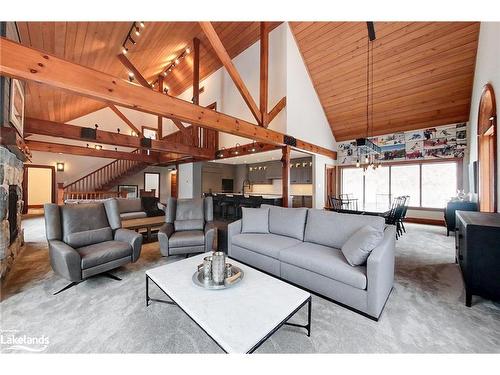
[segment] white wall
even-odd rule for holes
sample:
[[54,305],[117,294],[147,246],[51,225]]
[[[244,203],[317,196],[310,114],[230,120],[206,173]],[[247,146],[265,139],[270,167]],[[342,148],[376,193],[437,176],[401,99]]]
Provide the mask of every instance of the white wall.
[[323,109],[313,85],[299,50],[297,44],[288,24],[286,24],[286,86],[287,90],[286,121],[286,133],[302,140],[307,141],[326,148],[336,150],[336,143],[334,137]]
[[[497,116],[500,112],[500,22],[481,22],[474,80],[469,121],[468,138],[469,155],[464,162],[464,178],[466,179],[464,186],[467,190],[469,186],[468,177],[468,164],[478,159],[477,128],[477,124],[479,105],[481,95],[483,88],[486,83],[490,83],[495,91],[496,96]],[[500,147],[497,147],[497,166],[497,176],[500,176]],[[497,132],[497,144],[500,144],[500,134]],[[497,202],[500,202],[500,188],[498,192]],[[496,206],[500,209],[500,205]]]

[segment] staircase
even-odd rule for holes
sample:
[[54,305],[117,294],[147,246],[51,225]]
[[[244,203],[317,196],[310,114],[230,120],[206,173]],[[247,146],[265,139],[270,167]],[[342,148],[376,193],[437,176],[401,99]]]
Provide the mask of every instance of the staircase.
[[148,166],[146,162],[118,159],[69,184],[64,187],[64,193],[67,198],[84,198],[90,194],[92,194],[109,190],[120,183],[125,178],[139,172]]

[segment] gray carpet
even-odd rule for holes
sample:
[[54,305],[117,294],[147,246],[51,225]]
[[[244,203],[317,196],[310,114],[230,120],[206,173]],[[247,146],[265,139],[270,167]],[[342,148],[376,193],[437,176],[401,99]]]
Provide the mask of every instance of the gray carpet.
[[[1,287],[1,330],[18,330],[17,335],[46,336],[51,340],[45,352],[98,353],[221,353],[219,347],[176,306],[154,303],[146,309],[144,299],[144,270],[181,259],[176,257],[164,258],[159,256],[158,242],[145,245],[139,262],[117,269],[114,273],[124,279],[120,282],[103,277],[96,277],[56,296],[51,293],[67,283],[53,274],[49,265],[41,218],[25,220],[27,247]],[[408,233],[397,242],[396,277],[394,288],[379,322],[375,322],[319,297],[313,296],[312,334],[308,339],[303,330],[292,327],[283,327],[261,346],[257,353],[361,353],[382,352],[439,353],[500,352],[500,307],[489,301],[474,296],[472,309],[465,307],[463,285],[458,267],[454,263],[454,248],[453,237],[446,237],[444,228],[407,224]],[[306,311],[300,311],[294,321],[306,321]],[[153,290],[154,297],[161,297],[161,293]]]

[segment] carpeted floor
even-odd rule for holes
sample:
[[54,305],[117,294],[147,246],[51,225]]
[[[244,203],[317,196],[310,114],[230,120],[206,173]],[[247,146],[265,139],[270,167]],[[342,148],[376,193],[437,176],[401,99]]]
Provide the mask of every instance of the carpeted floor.
[[[1,330],[17,330],[16,335],[45,336],[50,340],[45,352],[98,353],[220,353],[218,346],[176,306],[154,303],[146,309],[144,299],[145,290],[144,271],[152,267],[179,260],[178,257],[163,258],[159,255],[158,242],[144,245],[139,262],[117,269],[114,273],[124,279],[120,282],[103,277],[96,277],[54,297],[52,293],[65,285],[66,281],[54,275],[49,265],[42,218],[31,218],[24,221],[26,248],[1,286]],[[444,228],[407,224],[407,234],[397,241],[395,286],[379,322],[375,322],[321,298],[313,295],[312,333],[309,339],[300,328],[283,327],[261,346],[257,353],[361,353],[382,352],[439,353],[500,352],[500,306],[491,302],[474,296],[472,308],[465,307],[463,284],[458,267],[454,262],[454,248],[453,237],[446,237]],[[306,320],[306,311],[300,311],[294,320]],[[161,293],[153,289],[152,294],[161,298]]]

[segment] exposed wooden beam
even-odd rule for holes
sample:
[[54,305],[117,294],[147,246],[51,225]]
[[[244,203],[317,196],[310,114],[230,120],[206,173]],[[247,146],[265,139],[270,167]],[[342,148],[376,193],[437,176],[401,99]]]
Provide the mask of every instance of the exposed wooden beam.
[[268,76],[269,54],[269,25],[265,22],[261,22],[260,25],[260,102],[261,122],[262,126],[267,128],[268,124]]
[[282,156],[281,160],[282,164],[282,207],[290,207],[289,195],[290,175],[290,147],[285,145],[282,149]]
[[200,25],[212,47],[230,76],[256,120],[258,124],[261,124],[261,113],[258,107],[244,83],[241,77],[233,63],[231,58],[224,47],[211,22],[199,22]]
[[85,147],[47,142],[28,140],[26,143],[31,150],[55,153],[59,153],[83,156],[96,157],[115,159],[131,160],[145,162],[151,164],[158,164],[158,157],[139,153],[128,152],[108,150],[100,149],[102,150],[90,149]]
[[128,70],[130,72],[134,74],[134,79],[141,85],[148,88],[151,88],[151,85],[149,83],[135,67],[125,55],[119,53],[118,57],[120,61]]
[[[193,104],[199,105],[200,85],[200,41],[198,38],[194,38],[193,41]],[[192,133],[193,139],[193,144],[197,146],[199,145],[199,127],[193,125]]]
[[222,159],[231,158],[237,156],[241,156],[280,149],[281,147],[276,145],[268,144],[260,142],[256,142],[254,143],[250,143],[242,145],[238,147],[234,147],[225,149],[221,149],[216,152],[216,159]]
[[[174,118],[172,119],[171,119],[174,124],[186,137],[191,138],[192,136],[190,132],[182,123],[182,122]],[[162,138],[163,139],[165,138],[169,135],[167,135]]]
[[115,105],[112,104],[108,107],[123,121],[134,131],[136,135],[141,136],[142,136],[142,132],[122,113]]
[[[159,93],[124,80],[56,57],[52,55],[22,45],[2,37],[0,39],[2,46],[0,50],[0,74],[7,76],[49,85],[70,92],[117,105],[170,118],[175,118],[182,121],[231,134],[281,146],[285,144],[283,134],[219,112],[189,103],[183,100]],[[302,150],[321,154],[336,159],[335,151],[297,139],[297,148]],[[130,147],[138,147],[137,143]]]
[[286,105],[286,97],[283,97],[273,108],[268,114],[267,116],[268,124],[272,122],[273,120],[281,111]]
[[[44,120],[27,118],[25,121],[25,128],[30,133],[83,141],[88,142],[93,142],[118,146],[137,148],[142,148],[141,143],[141,138],[133,136],[121,134],[100,130],[96,130],[96,139],[94,140],[83,138],[81,132],[83,128],[78,126],[70,125]],[[165,152],[188,155],[208,159],[213,159],[214,155],[214,151],[203,149],[162,140],[151,140],[151,150]]]
[[[163,135],[163,118],[162,116],[158,116],[157,129],[158,138],[161,139],[162,139]],[[158,77],[158,91],[162,94],[163,94],[164,86],[164,82],[163,75],[160,74]]]

